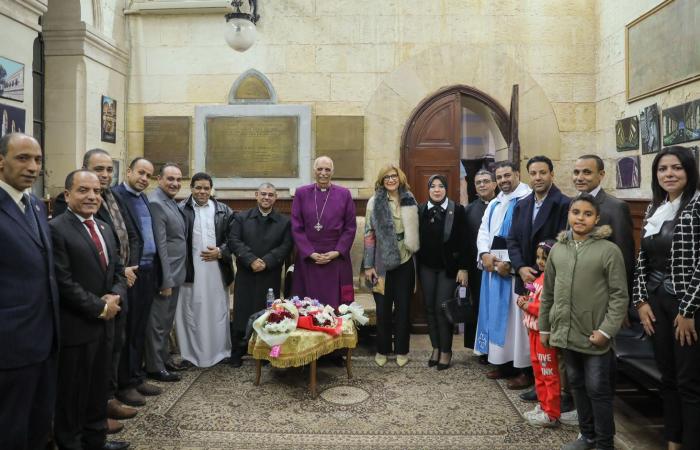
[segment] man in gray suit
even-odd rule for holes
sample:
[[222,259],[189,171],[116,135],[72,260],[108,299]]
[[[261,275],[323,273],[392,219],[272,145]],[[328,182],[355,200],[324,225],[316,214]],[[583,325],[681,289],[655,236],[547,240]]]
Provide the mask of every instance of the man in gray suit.
[[596,155],[583,155],[576,160],[573,172],[573,182],[576,189],[579,193],[587,193],[594,196],[600,207],[600,219],[598,225],[610,225],[614,233],[608,239],[615,243],[621,250],[625,262],[629,291],[631,295],[632,275],[635,265],[633,230],[632,220],[629,207],[627,203],[608,194],[603,190],[601,184],[605,175],[604,164],[603,160]]
[[179,375],[168,371],[165,365],[169,357],[169,335],[172,330],[180,286],[184,283],[186,275],[187,229],[184,217],[174,199],[181,187],[182,173],[179,167],[172,163],[166,163],[161,168],[158,177],[158,187],[149,195],[159,259],[162,271],[162,278],[151,308],[146,334],[145,357],[146,369],[148,377],[160,381],[180,381]]

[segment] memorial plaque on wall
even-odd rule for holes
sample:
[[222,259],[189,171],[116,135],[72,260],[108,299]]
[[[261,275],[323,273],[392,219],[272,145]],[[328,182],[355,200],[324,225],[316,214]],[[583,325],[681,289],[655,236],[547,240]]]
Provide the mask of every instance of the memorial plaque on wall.
[[364,179],[364,116],[316,116],[316,156],[328,155],[334,162],[334,179]]
[[144,116],[144,157],[153,163],[155,168],[155,173],[159,172],[160,166],[167,162],[172,162],[179,165],[185,178],[190,177],[190,117],[182,116]]
[[246,117],[206,117],[206,169],[212,176],[224,178],[296,178],[299,173],[298,148],[298,118],[294,116],[250,116]]

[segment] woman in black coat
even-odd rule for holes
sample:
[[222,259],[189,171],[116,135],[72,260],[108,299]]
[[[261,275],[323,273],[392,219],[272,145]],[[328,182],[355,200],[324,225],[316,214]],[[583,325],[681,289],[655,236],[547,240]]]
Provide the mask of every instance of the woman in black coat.
[[448,369],[451,361],[454,324],[449,322],[441,307],[442,302],[452,297],[457,284],[465,286],[467,281],[468,252],[466,230],[466,217],[464,207],[447,198],[447,178],[441,175],[432,175],[428,181],[429,201],[419,207],[419,218],[420,249],[417,253],[420,279],[433,352],[428,363],[430,367],[437,366],[438,370]]

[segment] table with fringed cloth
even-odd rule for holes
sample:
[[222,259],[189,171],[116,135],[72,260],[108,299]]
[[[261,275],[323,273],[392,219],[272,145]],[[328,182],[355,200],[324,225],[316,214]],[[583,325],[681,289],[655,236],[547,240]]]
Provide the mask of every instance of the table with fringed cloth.
[[318,358],[340,349],[347,349],[346,367],[348,378],[352,378],[352,365],[351,361],[352,349],[356,347],[358,338],[356,329],[352,320],[343,320],[341,334],[337,336],[332,336],[328,333],[297,328],[281,346],[279,356],[275,357],[270,356],[271,347],[264,342],[254,333],[248,344],[248,352],[256,361],[256,374],[255,385],[259,386],[261,376],[262,360],[268,360],[273,367],[280,368],[298,367],[310,364],[310,378],[309,389],[313,398],[317,397],[316,367]]

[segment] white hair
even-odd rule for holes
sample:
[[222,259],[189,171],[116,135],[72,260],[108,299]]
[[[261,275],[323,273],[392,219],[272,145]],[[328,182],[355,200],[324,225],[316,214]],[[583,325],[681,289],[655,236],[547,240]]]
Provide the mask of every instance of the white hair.
[[333,161],[330,157],[326,156],[320,156],[315,159],[313,164],[313,168],[316,169],[318,164],[321,160],[328,160],[330,163],[331,167],[331,171],[335,170],[334,169],[334,165]]

